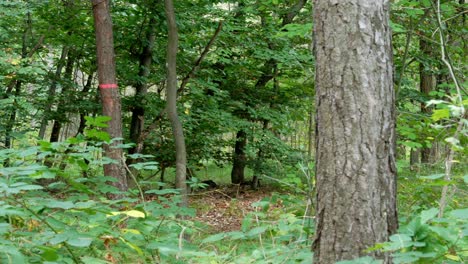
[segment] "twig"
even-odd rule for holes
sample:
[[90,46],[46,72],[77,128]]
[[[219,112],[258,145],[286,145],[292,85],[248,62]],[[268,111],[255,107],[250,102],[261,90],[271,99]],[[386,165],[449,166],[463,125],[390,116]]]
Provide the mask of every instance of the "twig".
[[183,226],[181,231],[179,235],[179,241],[178,243],[179,251],[176,256],[176,259],[179,259],[180,255],[179,255],[183,248],[183,243],[184,233],[186,228],[187,227]]
[[125,168],[129,174],[132,178],[136,185],[139,191],[142,202],[145,212],[147,211],[146,208],[146,203],[142,189],[135,176],[131,171],[122,157],[122,163]]
[[[222,28],[222,20],[219,24],[217,29],[198,59],[196,60],[194,65],[189,73],[184,77],[180,86],[177,91],[178,94],[184,90],[190,79],[194,77],[199,68],[202,61],[208,53],[210,48],[213,44],[220,32]],[[150,125],[145,128],[140,135],[137,141],[137,145],[135,153],[141,153],[143,147],[143,143],[151,131],[155,129],[159,122],[166,113],[166,109],[164,107],[153,120]]]

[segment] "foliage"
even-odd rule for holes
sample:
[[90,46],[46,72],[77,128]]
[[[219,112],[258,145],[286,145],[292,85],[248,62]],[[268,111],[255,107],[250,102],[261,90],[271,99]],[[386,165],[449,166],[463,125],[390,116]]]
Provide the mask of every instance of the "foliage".
[[438,209],[432,208],[430,209],[421,211],[420,214],[407,223],[401,226],[399,232],[390,237],[390,241],[381,245],[383,250],[395,252],[392,254],[394,263],[464,263],[468,256],[466,249],[468,246],[468,209],[461,209],[453,210],[447,213],[448,217],[444,218],[437,218]]

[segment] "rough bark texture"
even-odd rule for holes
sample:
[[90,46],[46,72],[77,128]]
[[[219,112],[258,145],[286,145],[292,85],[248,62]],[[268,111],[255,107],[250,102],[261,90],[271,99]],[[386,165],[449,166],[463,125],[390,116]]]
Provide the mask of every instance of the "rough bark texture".
[[[98,79],[100,85],[107,84],[117,84],[115,66],[114,49],[112,23],[110,12],[109,1],[104,0],[92,0],[95,25],[96,37],[97,60],[98,66]],[[110,134],[111,138],[122,138],[122,132],[121,109],[120,97],[118,88],[100,88],[100,93],[103,111],[103,115],[113,118],[109,121],[106,131]],[[104,165],[104,172],[106,176],[114,177],[118,181],[111,183],[120,190],[126,191],[128,187],[125,169],[123,165],[122,156],[123,153],[121,148],[112,148],[121,142],[115,141],[110,145],[104,145],[105,156],[116,161],[116,164],[108,164]]]
[[187,162],[185,141],[182,124],[177,113],[177,83],[176,62],[178,46],[178,37],[175,13],[172,0],[165,0],[165,6],[168,28],[167,66],[167,102],[166,111],[171,124],[176,147],[176,188],[180,190],[182,198],[181,206],[188,206],[187,194],[186,173]]
[[[333,263],[337,261],[354,259],[367,254],[365,250],[376,243],[387,241],[389,237],[397,228],[396,199],[395,136],[394,92],[393,87],[391,37],[389,25],[389,14],[390,8],[388,0],[314,0],[314,32],[316,67],[316,105],[317,109],[316,160],[317,194],[316,234],[313,246],[314,254],[314,263]],[[390,263],[388,255],[369,254],[384,259],[384,263]]]

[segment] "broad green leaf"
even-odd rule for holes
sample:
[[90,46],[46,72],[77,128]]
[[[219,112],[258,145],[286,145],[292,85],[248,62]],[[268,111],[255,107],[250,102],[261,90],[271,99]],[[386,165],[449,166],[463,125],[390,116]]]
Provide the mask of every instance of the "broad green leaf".
[[448,109],[435,109],[433,112],[432,117],[433,121],[438,121],[442,119],[449,118],[450,116],[450,110]]
[[432,209],[422,211],[420,215],[421,215],[421,224],[425,224],[428,221],[434,218],[438,213],[438,209],[434,208],[430,208]]
[[6,223],[0,223],[0,235],[3,234],[4,234],[10,231],[12,227],[11,226],[10,224]]
[[446,258],[457,262],[461,261],[461,258],[459,256],[450,254],[443,255],[446,257]]
[[397,23],[391,22],[390,23],[391,28],[394,33],[404,33],[408,31],[404,28],[404,26],[402,25]]
[[452,244],[456,243],[458,239],[458,230],[451,230],[451,229],[440,226],[429,226],[429,230],[430,229],[437,234],[446,241]]
[[179,191],[175,189],[165,189],[161,190],[153,190],[145,191],[146,194],[155,194],[159,195],[174,194],[179,194]]
[[66,201],[64,202],[53,200],[47,201],[49,202],[44,203],[44,207],[45,206],[49,208],[55,208],[66,209],[64,210],[70,209],[75,207],[74,203],[70,201]]
[[212,235],[202,240],[202,243],[210,243],[218,241],[223,239],[227,236],[226,235],[225,233],[217,233],[219,234]]
[[122,229],[122,232],[126,233],[130,233],[134,234],[141,235],[141,232],[139,230],[133,229]]
[[40,248],[42,251],[41,257],[45,260],[48,261],[55,261],[59,259],[59,255],[57,254],[57,250],[56,248],[48,247],[44,247],[44,246]]
[[75,237],[77,238],[72,238],[66,241],[69,245],[77,247],[87,247],[91,244],[92,240],[92,238],[88,237]]
[[468,208],[463,208],[465,209],[461,209],[453,210],[449,213],[452,217],[460,219],[468,219]]
[[145,218],[145,214],[143,212],[135,210],[131,210],[129,211],[123,211],[121,212],[117,211],[109,212],[111,213],[107,216],[114,216],[124,214],[131,217],[138,218]]
[[119,238],[128,246],[136,251],[140,256],[144,255],[143,251],[136,245],[132,243],[131,243],[128,241],[121,237]]
[[254,236],[264,233],[267,229],[268,228],[264,226],[260,226],[255,228],[254,228],[248,232],[247,233],[246,235],[249,236]]
[[424,179],[433,180],[442,178],[446,175],[444,174],[432,174],[434,175],[424,176],[419,176],[419,178]]
[[122,212],[131,217],[138,218],[145,218],[145,214],[143,212],[135,210],[132,210],[128,211]]

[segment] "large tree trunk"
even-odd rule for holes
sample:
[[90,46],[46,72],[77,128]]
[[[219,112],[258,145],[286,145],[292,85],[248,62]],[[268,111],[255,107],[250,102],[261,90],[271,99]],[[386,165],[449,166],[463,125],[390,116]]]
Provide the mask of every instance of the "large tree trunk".
[[247,142],[247,136],[245,131],[243,130],[239,130],[236,135],[236,139],[234,152],[233,157],[233,167],[231,173],[231,182],[234,184],[239,184],[243,182],[245,178],[244,174],[246,163],[246,158],[245,149]]
[[[122,131],[121,108],[120,97],[116,79],[114,49],[112,23],[110,12],[109,1],[104,0],[92,0],[95,25],[98,71],[99,87],[103,111],[103,115],[108,116],[112,118],[109,122],[106,130],[112,138],[122,138]],[[104,165],[104,174],[113,177],[118,181],[111,183],[121,191],[126,191],[128,187],[125,169],[123,165],[123,152],[121,148],[115,148],[120,143],[117,139],[111,144],[105,145],[104,150],[107,157],[116,161],[116,163],[108,164]]]
[[317,122],[316,147],[317,205],[316,220],[316,236],[313,244],[314,262],[320,264],[353,259],[367,254],[384,259],[384,263],[390,263],[389,255],[376,252],[366,253],[366,249],[377,243],[387,241],[390,235],[397,230],[396,193],[395,143],[395,118],[392,67],[391,33],[389,26],[389,14],[390,8],[388,0],[343,0],[339,1],[318,0],[314,1],[314,30],[316,69],[316,92]]
[[166,109],[168,117],[171,123],[176,149],[176,188],[180,190],[182,197],[181,206],[187,206],[188,204],[187,194],[186,173],[187,162],[185,141],[182,124],[177,113],[177,83],[176,62],[178,46],[178,36],[175,13],[172,0],[165,0],[165,9],[167,18],[168,28],[167,64],[167,104]]

